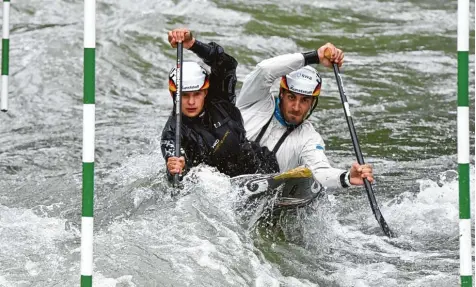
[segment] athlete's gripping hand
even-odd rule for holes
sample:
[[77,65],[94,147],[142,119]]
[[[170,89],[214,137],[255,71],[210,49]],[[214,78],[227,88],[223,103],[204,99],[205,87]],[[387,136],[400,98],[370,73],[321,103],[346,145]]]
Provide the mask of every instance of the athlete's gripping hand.
[[169,172],[171,175],[180,174],[182,173],[185,166],[185,161],[184,157],[169,157],[167,161],[167,168]]
[[317,50],[319,59],[319,63],[327,67],[332,67],[332,64],[335,63],[340,67],[341,67],[344,61],[344,55],[343,51],[337,48],[332,44],[328,43],[322,46]]
[[182,42],[185,49],[190,49],[193,45],[195,43],[195,39],[193,36],[191,31],[186,28],[178,28],[168,32],[168,40],[172,47],[175,48],[177,47],[177,42]]
[[371,184],[374,180],[373,175],[373,171],[372,166],[368,164],[360,165],[358,163],[354,163],[351,168],[350,171],[350,183],[353,185],[363,185],[364,183],[363,179],[366,178]]

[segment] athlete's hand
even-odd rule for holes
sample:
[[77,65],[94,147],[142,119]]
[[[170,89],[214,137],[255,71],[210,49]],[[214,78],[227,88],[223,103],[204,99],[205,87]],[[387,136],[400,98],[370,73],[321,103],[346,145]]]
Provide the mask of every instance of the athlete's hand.
[[190,49],[193,45],[195,43],[195,39],[193,36],[191,31],[186,28],[178,28],[168,32],[168,40],[172,47],[175,48],[177,47],[177,42],[182,42],[185,49]]
[[169,157],[167,161],[167,168],[170,174],[173,175],[178,174],[176,173],[181,174],[185,166],[185,161],[184,157],[176,158],[178,157]]
[[317,50],[319,59],[319,63],[327,67],[332,67],[332,64],[335,63],[340,67],[341,67],[344,61],[344,55],[343,51],[337,48],[332,44],[328,43],[322,46]]
[[372,166],[368,164],[360,165],[358,163],[354,163],[351,168],[350,171],[350,183],[353,185],[363,185],[364,183],[363,179],[366,178],[372,183],[374,180],[373,175],[373,171]]

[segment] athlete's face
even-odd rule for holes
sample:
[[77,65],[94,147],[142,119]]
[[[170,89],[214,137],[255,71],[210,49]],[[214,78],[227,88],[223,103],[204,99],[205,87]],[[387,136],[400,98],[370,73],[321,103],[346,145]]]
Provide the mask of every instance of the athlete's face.
[[315,97],[305,96],[301,94],[291,92],[282,88],[281,96],[280,105],[281,112],[287,122],[293,124],[298,124],[302,123],[305,117],[309,111],[313,103]]
[[182,94],[182,112],[185,116],[190,117],[194,117],[198,115],[202,112],[204,106],[205,100],[208,90],[198,90],[200,91],[184,92]]

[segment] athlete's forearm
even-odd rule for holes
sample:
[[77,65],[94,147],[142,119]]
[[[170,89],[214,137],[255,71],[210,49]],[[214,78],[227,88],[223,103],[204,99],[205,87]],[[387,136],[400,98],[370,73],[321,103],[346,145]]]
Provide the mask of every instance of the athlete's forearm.
[[213,42],[207,44],[196,40],[190,50],[196,54],[211,68],[209,94],[216,97],[226,100],[232,103],[235,103],[236,94],[235,93],[235,88],[237,80],[236,74],[237,62],[233,57],[226,53],[221,46]]
[[288,54],[282,55],[265,60],[259,63],[251,73],[246,76],[240,93],[237,99],[237,105],[240,109],[260,101],[267,100],[270,96],[270,89],[276,79],[288,73],[303,67],[304,63],[304,56],[300,53],[295,53],[293,54]]

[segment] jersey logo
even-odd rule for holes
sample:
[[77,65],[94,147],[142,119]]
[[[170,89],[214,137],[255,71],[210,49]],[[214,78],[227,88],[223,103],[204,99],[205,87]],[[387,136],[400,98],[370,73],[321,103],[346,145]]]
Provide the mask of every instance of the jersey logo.
[[323,146],[319,144],[317,144],[316,147],[317,150],[325,150]]

